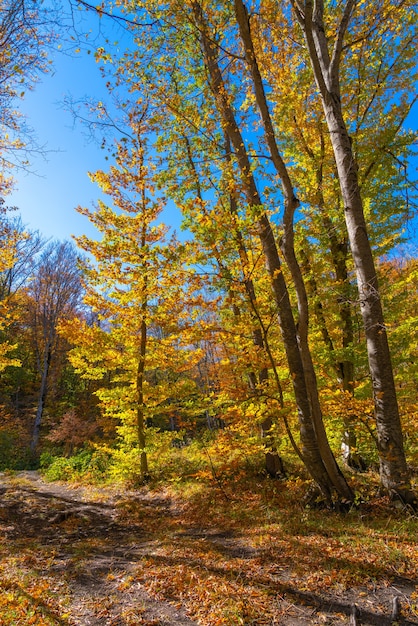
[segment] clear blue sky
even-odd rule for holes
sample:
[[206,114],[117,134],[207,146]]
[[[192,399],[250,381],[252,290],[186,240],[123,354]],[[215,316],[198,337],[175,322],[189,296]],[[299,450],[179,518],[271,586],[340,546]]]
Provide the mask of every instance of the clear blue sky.
[[[15,171],[14,176],[16,180],[15,191],[6,198],[7,205],[18,207],[24,224],[31,230],[39,230],[46,238],[66,239],[83,234],[96,238],[98,232],[85,217],[75,211],[78,205],[92,209],[98,198],[103,197],[96,184],[90,181],[87,173],[102,169],[107,170],[111,162],[104,159],[107,153],[100,148],[100,137],[93,141],[87,130],[63,105],[64,99],[69,96],[75,102],[85,99],[107,102],[108,93],[93,54],[87,54],[85,50],[69,55],[57,50],[53,59],[53,70],[48,74],[42,76],[33,91],[27,93],[19,108],[26,115],[28,126],[33,129],[37,142],[44,150],[44,154],[33,155],[27,172]],[[181,214],[172,207],[164,212],[163,219],[179,232]],[[106,23],[111,30],[112,41],[123,40],[124,31],[107,19]],[[92,14],[84,20],[94,30],[98,23],[98,16]],[[95,39],[95,46],[101,45],[100,39]],[[101,30],[106,25],[100,24]]]
[[[6,199],[7,205],[18,207],[24,224],[31,230],[39,230],[46,238],[70,239],[71,235],[86,234],[96,239],[98,233],[85,216],[80,215],[74,210],[78,205],[92,209],[98,198],[102,197],[96,184],[89,181],[88,172],[109,168],[110,162],[105,160],[106,152],[100,148],[100,136],[94,142],[80,121],[76,121],[63,104],[66,96],[75,101],[88,100],[107,101],[108,93],[93,53],[88,54],[81,44],[81,52],[65,53],[58,49],[58,41],[52,57],[53,67],[50,73],[41,76],[33,91],[28,92],[18,108],[26,117],[28,126],[33,129],[38,145],[42,147],[44,154],[34,154],[27,172],[14,170],[15,190]],[[100,20],[95,13],[83,12],[70,16],[78,20],[77,26],[80,32],[90,31],[91,52],[104,41],[106,35],[113,42],[129,43],[130,37],[122,28],[109,19]],[[179,213],[173,210],[165,213],[163,219],[179,229]],[[79,44],[70,42],[67,36],[67,41],[62,40],[62,49],[76,48]]]
[[90,207],[100,194],[96,185],[89,180],[87,172],[108,167],[103,150],[86,136],[86,131],[79,122],[74,123],[72,115],[62,107],[65,96],[70,95],[76,100],[88,96],[106,98],[106,91],[93,55],[80,54],[72,57],[57,52],[54,65],[54,73],[43,76],[32,92],[28,93],[20,107],[21,111],[27,116],[28,124],[34,131],[37,141],[45,150],[45,154],[32,156],[29,173],[17,172],[16,191],[7,198],[7,204],[18,206],[24,222],[31,230],[38,230],[47,237],[66,239],[72,234],[78,235],[85,232],[89,225],[89,221],[74,210],[77,205]]

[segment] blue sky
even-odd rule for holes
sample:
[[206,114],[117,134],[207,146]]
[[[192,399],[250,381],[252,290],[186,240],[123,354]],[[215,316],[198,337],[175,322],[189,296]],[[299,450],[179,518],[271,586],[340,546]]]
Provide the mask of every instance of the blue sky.
[[[80,121],[75,120],[63,104],[66,97],[70,97],[74,102],[91,99],[107,102],[108,92],[93,54],[87,54],[85,50],[70,55],[57,50],[53,59],[53,69],[49,74],[43,75],[33,91],[29,92],[19,106],[44,153],[32,156],[29,171],[15,171],[16,184],[13,193],[6,198],[7,204],[18,208],[24,224],[31,230],[39,230],[44,237],[63,240],[83,234],[96,238],[98,233],[87,218],[76,212],[76,206],[92,208],[99,198],[103,196],[96,184],[89,181],[88,172],[109,168],[110,162],[105,159],[107,152],[100,148],[100,136],[95,142]],[[176,209],[167,209],[162,218],[179,232],[180,216]],[[123,38],[123,31],[116,25],[112,34],[113,38]],[[87,20],[92,25],[97,24],[97,16],[92,16]],[[95,45],[100,45],[96,38]]]
[[32,230],[38,230],[47,237],[67,239],[73,234],[78,235],[84,233],[89,226],[89,221],[74,210],[77,205],[90,207],[100,194],[96,185],[89,180],[87,172],[108,166],[104,153],[96,143],[91,141],[80,123],[75,123],[71,113],[63,109],[63,99],[70,94],[75,100],[87,96],[106,97],[105,88],[93,56],[81,53],[72,57],[57,52],[53,72],[44,76],[32,92],[28,93],[19,109],[27,116],[28,124],[34,131],[37,141],[45,150],[44,155],[31,156],[30,172],[16,172],[16,191],[7,198],[7,204],[19,207],[24,223]]
[[[77,101],[87,97],[106,101],[107,91],[94,56],[83,51],[69,55],[57,50],[53,59],[54,66],[50,74],[44,75],[33,91],[28,93],[19,108],[27,117],[28,125],[33,128],[38,144],[44,147],[46,154],[32,156],[30,172],[15,172],[16,190],[7,199],[7,204],[18,207],[24,223],[32,230],[38,230],[47,238],[68,239],[73,235],[86,234],[95,238],[97,233],[87,219],[76,212],[75,207],[79,205],[90,208],[100,196],[99,188],[89,180],[87,172],[109,168],[109,162],[105,160],[106,153],[90,138],[80,122],[75,122],[70,112],[62,105],[66,95]],[[81,16],[83,27],[93,29],[92,40],[98,23],[96,15]],[[176,228],[180,225],[177,213],[165,213],[164,220],[173,221]],[[409,225],[409,238],[417,240],[416,220]],[[123,39],[123,30],[113,25],[112,39]],[[416,127],[417,117],[415,113],[410,120],[412,126]],[[100,43],[96,38],[95,45]]]
[[[6,199],[7,206],[17,206],[24,224],[31,230],[39,230],[45,237],[63,240],[83,234],[96,238],[97,232],[87,219],[76,212],[76,206],[91,208],[102,195],[96,184],[90,181],[87,173],[102,169],[107,170],[110,164],[105,158],[107,153],[100,148],[100,137],[93,141],[87,130],[64,106],[64,99],[69,98],[75,102],[86,100],[107,101],[108,93],[93,52],[96,47],[103,44],[106,36],[113,42],[130,43],[126,31],[111,20],[99,20],[96,14],[83,11],[69,16],[71,22],[75,18],[77,30],[81,33],[89,32],[90,54],[86,53],[85,46],[77,53],[78,42],[72,42],[68,36],[56,43],[56,48],[50,57],[53,63],[51,72],[41,76],[33,91],[27,93],[18,108],[26,117],[28,126],[32,129],[38,145],[42,147],[43,154],[33,154],[30,158],[31,164],[27,171],[14,170],[15,190]],[[170,212],[164,215],[166,221],[172,221],[175,227],[179,228],[179,217],[177,213]]]

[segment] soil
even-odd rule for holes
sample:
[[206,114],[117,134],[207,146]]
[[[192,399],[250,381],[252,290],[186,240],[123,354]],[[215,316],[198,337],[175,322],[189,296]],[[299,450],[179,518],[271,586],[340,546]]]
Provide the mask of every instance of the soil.
[[[22,472],[17,475],[0,474],[0,534],[4,536],[3,546],[9,545],[32,554],[29,546],[33,545],[31,568],[49,579],[49,588],[65,595],[65,619],[53,614],[56,624],[72,626],[121,626],[138,624],[144,626],[191,626],[208,622],[194,620],[187,615],[185,607],[177,599],[172,602],[162,598],[162,593],[152,595],[147,588],[146,577],[134,575],[147,557],[158,554],[160,536],[152,525],[147,525],[148,511],[154,521],[159,518],[164,526],[169,527],[177,513],[170,499],[145,490],[128,493],[108,489],[72,488],[65,484],[45,483],[37,472]],[[277,582],[274,602],[281,604],[280,626],[301,626],[311,624],[348,625],[373,624],[384,626],[391,624],[418,625],[418,621],[401,616],[400,610],[416,590],[417,581],[398,579],[390,585],[377,586],[374,590],[357,588],[340,593],[316,594],[294,588],[284,575]],[[246,545],[243,539],[222,529],[206,528],[183,528],[172,534],[173,540],[184,538],[193,542],[208,540],[240,564],[257,556],[255,549]],[[144,513],[142,521],[129,516],[128,502],[140,498]],[[274,622],[244,621],[229,621],[224,623],[267,624]],[[43,558],[37,561],[36,550],[43,550]],[[0,626],[14,626],[1,621]]]

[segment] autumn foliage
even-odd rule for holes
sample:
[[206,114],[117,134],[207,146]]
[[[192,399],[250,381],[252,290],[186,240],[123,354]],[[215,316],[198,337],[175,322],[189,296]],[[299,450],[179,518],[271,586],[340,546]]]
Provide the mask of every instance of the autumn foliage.
[[[417,252],[412,220],[418,188],[411,172],[416,154],[416,136],[409,128],[416,97],[416,19],[412,0],[289,1],[105,0],[98,6],[80,0],[75,4],[110,31],[94,52],[110,94],[107,101],[83,103],[83,120],[107,152],[108,167],[88,174],[101,195],[97,206],[76,208],[91,232],[70,242],[49,241],[25,227],[7,203],[15,166],[27,167],[25,126],[14,105],[47,66],[46,52],[54,30],[66,27],[38,3],[0,2],[0,130],[0,297],[0,626],[47,626],[89,623],[154,626],[161,623],[208,625],[340,623],[417,623],[418,332]],[[87,34],[70,34],[71,47]]]
[[[415,101],[412,42],[416,35],[408,4],[348,2],[334,9],[296,0],[286,7],[273,2],[251,4],[236,0],[232,3],[122,2],[97,9],[99,17],[123,22],[131,41],[123,53],[109,43],[95,51],[109,88],[109,102],[100,104],[93,127],[113,134],[102,143],[110,147],[109,169],[89,174],[103,195],[97,207],[77,209],[97,230],[97,237],[77,237],[78,252],[70,243],[36,244],[23,264],[23,242],[37,241],[34,234],[15,227],[7,211],[1,213],[0,367],[1,400],[12,439],[22,427],[31,443],[30,463],[71,472],[69,457],[83,459],[74,463],[74,474],[132,483],[206,476],[216,481],[254,467],[272,477],[284,479],[297,472],[313,481],[312,501],[339,508],[356,502],[355,471],[378,470],[383,492],[415,507],[414,470],[416,463],[416,254],[402,255],[403,233],[413,198],[407,165],[413,154],[414,137],[405,124]],[[170,232],[170,212],[180,216],[183,233]],[[2,190],[6,194],[11,182],[1,178]]]

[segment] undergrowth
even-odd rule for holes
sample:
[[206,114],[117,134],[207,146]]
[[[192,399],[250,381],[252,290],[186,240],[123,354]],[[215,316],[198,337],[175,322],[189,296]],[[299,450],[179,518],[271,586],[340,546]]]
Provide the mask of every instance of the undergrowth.
[[[48,500],[42,499],[43,509],[37,513],[39,524],[49,517],[48,537],[55,533],[57,544],[44,544],[35,534],[30,545],[25,539],[5,542],[1,551],[3,584],[0,588],[0,606],[7,617],[0,625],[45,626],[70,623],[69,604],[55,595],[59,585],[65,583],[64,595],[69,593],[72,576],[91,576],[91,559],[125,545],[131,549],[137,535],[147,546],[132,564],[129,576],[109,571],[103,584],[116,579],[120,593],[139,584],[157,599],[163,599],[185,608],[190,616],[203,626],[282,623],[284,612],[299,604],[304,593],[319,599],[330,595],[336,603],[348,593],[353,593],[357,604],[375,597],[377,588],[390,599],[391,586],[403,584],[403,610],[409,618],[417,619],[418,537],[418,517],[407,509],[394,507],[379,491],[378,476],[372,472],[351,476],[352,485],[361,496],[358,503],[344,513],[306,506],[303,501],[310,481],[288,463],[289,477],[285,480],[274,480],[266,476],[258,463],[239,462],[228,467],[212,452],[211,462],[204,466],[196,450],[196,463],[190,461],[182,480],[159,480],[135,490],[120,486],[117,503],[118,533],[116,537],[81,514],[80,518],[48,514]],[[32,529],[30,501],[22,499],[26,524]],[[54,576],[55,561],[65,562],[66,578]],[[71,465],[77,477],[87,455],[79,455]],[[172,457],[182,459],[185,450],[174,449]],[[374,612],[388,610],[375,599]],[[107,486],[102,486],[101,497],[105,497]],[[97,493],[92,486],[91,498]]]
[[[418,517],[409,509],[392,503],[380,491],[377,471],[349,474],[349,481],[356,494],[356,502],[343,511],[325,509],[314,501],[307,504],[310,480],[292,457],[284,456],[287,475],[281,480],[269,478],[263,470],[263,450],[253,444],[245,450],[236,449],[223,437],[206,437],[183,446],[167,437],[164,446],[149,448],[151,481],[140,486],[133,451],[127,456],[102,447],[81,449],[68,458],[45,454],[42,460],[42,471],[47,479],[81,484],[94,501],[99,497],[95,485],[100,485],[100,499],[119,490],[116,508],[119,528],[115,545],[133,542],[132,528],[141,537],[146,536],[152,547],[139,556],[124,585],[141,585],[153,596],[181,606],[203,626],[282,623],[284,608],[299,603],[303,594],[318,598],[332,596],[336,602],[348,593],[354,594],[355,602],[376,597],[376,588],[389,597],[393,585],[402,586],[404,613],[418,620],[417,598],[418,564]],[[0,608],[5,616],[0,625],[45,626],[67,623],[68,606],[54,596],[58,583],[50,574],[54,567],[55,553],[69,552],[66,570],[88,575],[91,559],[112,549],[109,532],[85,517],[51,515],[44,500],[38,521],[41,528],[50,515],[50,532],[56,527],[57,547],[46,548],[35,535],[31,546],[26,542],[7,541],[2,548],[2,585],[0,589]],[[31,500],[24,496],[23,501],[25,521],[31,528]]]

